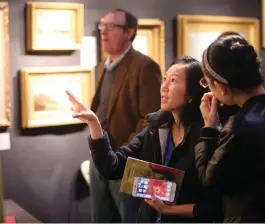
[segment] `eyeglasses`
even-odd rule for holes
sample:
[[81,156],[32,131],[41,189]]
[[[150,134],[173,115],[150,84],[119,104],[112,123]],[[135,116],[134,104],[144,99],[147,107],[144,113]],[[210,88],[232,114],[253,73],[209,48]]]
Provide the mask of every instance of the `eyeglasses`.
[[101,31],[107,29],[107,30],[111,30],[115,28],[116,27],[124,29],[129,28],[125,25],[123,25],[111,23],[99,23],[98,25],[98,29]]
[[209,85],[209,84],[205,78],[204,77],[200,79],[200,84],[203,88],[207,88]]

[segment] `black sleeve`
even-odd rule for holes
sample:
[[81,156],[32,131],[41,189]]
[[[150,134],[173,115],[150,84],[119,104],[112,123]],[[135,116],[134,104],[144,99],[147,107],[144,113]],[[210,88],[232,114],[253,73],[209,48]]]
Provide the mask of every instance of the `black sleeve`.
[[127,146],[122,146],[114,153],[111,147],[108,135],[105,131],[104,134],[100,139],[93,140],[89,136],[89,145],[91,152],[92,158],[96,167],[100,174],[104,176],[107,179],[113,180],[122,178],[126,163],[128,157],[139,158],[143,144],[145,134],[147,133],[147,128],[146,128],[133,138]]
[[193,215],[199,220],[203,222],[222,222],[223,218],[223,214],[221,197],[218,197],[218,194],[214,195],[213,195],[212,199],[208,199],[202,200],[194,204]]
[[233,152],[236,147],[237,137],[230,131],[222,131],[219,141],[219,135],[218,131],[213,129],[207,128],[203,128],[201,134],[200,142],[195,146],[195,158],[196,166],[200,182],[203,186],[208,187],[214,185],[222,184],[233,176],[234,173],[235,175],[237,170],[233,169],[236,162]]

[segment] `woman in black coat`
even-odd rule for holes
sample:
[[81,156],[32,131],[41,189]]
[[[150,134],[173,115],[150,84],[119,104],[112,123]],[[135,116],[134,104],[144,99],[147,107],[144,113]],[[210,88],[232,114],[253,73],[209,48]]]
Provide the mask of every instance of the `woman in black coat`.
[[80,119],[88,124],[90,131],[89,143],[93,160],[100,174],[109,179],[118,179],[122,178],[128,156],[155,163],[164,165],[185,171],[185,175],[178,198],[176,205],[170,206],[155,198],[148,200],[141,200],[138,216],[138,222],[206,222],[217,221],[221,213],[220,202],[217,194],[213,197],[212,192],[205,193],[198,182],[194,158],[194,147],[198,141],[199,131],[202,126],[201,114],[199,108],[201,96],[206,92],[200,85],[199,81],[203,76],[200,63],[196,60],[190,57],[178,57],[164,76],[161,88],[161,110],[147,116],[147,121],[148,125],[144,130],[134,137],[128,145],[120,148],[115,152],[112,151],[107,133],[102,130],[99,122],[96,116],[92,111],[87,109],[77,101],[71,93],[67,92],[69,98],[73,105],[74,113],[74,117]]
[[[205,124],[201,131],[200,142],[196,147],[196,164],[201,182],[207,189],[214,189],[218,191],[222,194],[224,211],[224,222],[265,222],[265,208],[264,204],[265,194],[265,96],[264,83],[261,75],[260,64],[257,54],[253,47],[242,37],[238,35],[230,35],[213,42],[203,53],[203,66],[204,78],[202,78],[201,83],[204,87],[208,87],[212,91],[203,96],[201,104],[201,110]],[[217,111],[218,101],[226,105],[236,105],[240,107],[240,111],[235,115],[230,118],[221,133],[217,127],[219,123]]]

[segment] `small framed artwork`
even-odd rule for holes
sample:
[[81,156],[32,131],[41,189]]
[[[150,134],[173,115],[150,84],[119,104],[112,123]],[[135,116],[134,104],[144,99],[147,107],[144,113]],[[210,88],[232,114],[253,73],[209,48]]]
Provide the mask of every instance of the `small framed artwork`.
[[11,96],[10,83],[9,62],[9,14],[8,3],[6,2],[0,2],[0,54],[1,58],[0,63],[0,127],[9,127],[11,124]]
[[21,70],[20,84],[21,86],[21,100],[22,128],[30,128],[50,126],[55,126],[73,124],[79,123],[79,120],[72,117],[71,105],[65,92],[66,90],[70,90],[85,106],[89,108],[95,91],[94,70],[83,69],[79,67],[44,67],[46,68],[37,67],[35,68],[25,68]]
[[77,3],[68,3],[46,2],[26,2],[27,16],[27,51],[31,52],[34,51],[72,51],[80,48],[81,43],[84,30],[84,5]]
[[[137,34],[132,44],[135,50],[137,50],[146,55],[147,55],[159,64],[162,72],[166,71],[165,70],[165,40],[164,33],[165,27],[164,22],[158,19],[139,19],[138,21],[139,27],[137,31]],[[107,56],[106,55],[101,49],[102,55],[102,59]]]
[[188,55],[193,57],[200,61],[202,56],[203,51],[223,32],[228,31],[232,31],[237,32],[249,41],[249,43],[253,45],[258,53],[260,49],[259,24],[259,20],[255,18],[239,17],[216,16],[194,15],[177,15],[177,54],[179,56]]

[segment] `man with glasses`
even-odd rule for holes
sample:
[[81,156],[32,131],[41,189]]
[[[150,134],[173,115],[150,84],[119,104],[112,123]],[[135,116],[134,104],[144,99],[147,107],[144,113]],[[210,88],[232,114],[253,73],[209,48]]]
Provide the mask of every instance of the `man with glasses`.
[[[133,136],[144,128],[144,118],[147,113],[157,111],[160,107],[160,96],[161,74],[159,66],[152,59],[133,49],[132,44],[137,32],[138,24],[137,17],[126,11],[121,9],[117,9],[106,14],[100,21],[98,28],[100,30],[101,44],[103,50],[107,55],[106,59],[99,63],[97,70],[99,80],[96,92],[90,109],[96,113],[101,123],[103,129],[108,132],[113,150],[120,146],[129,142]],[[132,217],[125,218],[123,205],[124,195],[119,192],[120,186],[120,181],[107,180],[99,174],[93,162],[91,161],[90,171],[91,207],[91,221],[96,223],[103,222],[107,223],[120,221],[125,222],[133,222]],[[126,212],[131,212],[133,207],[126,209]],[[117,213],[119,220],[116,220]]]

